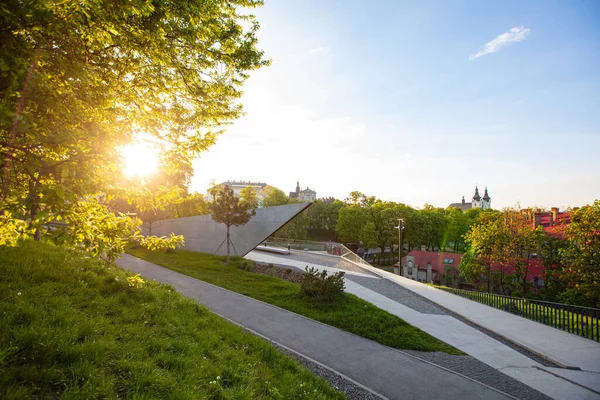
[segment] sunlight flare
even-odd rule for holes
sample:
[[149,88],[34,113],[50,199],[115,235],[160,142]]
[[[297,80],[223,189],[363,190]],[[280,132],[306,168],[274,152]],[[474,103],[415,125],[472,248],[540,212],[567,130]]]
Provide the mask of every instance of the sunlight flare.
[[126,176],[131,177],[146,177],[156,172],[158,165],[158,155],[156,149],[145,143],[135,143],[122,147],[121,152],[124,163],[124,167],[123,171]]

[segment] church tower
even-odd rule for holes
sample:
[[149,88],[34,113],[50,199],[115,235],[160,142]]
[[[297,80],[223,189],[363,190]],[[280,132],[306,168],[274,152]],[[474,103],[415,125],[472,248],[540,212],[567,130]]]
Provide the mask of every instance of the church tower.
[[482,200],[481,196],[480,196],[478,191],[478,187],[476,185],[475,193],[473,197],[472,198],[472,208],[482,208],[482,204],[481,200]]
[[299,185],[299,180],[297,180],[296,193],[296,197],[298,197],[300,193],[301,189]]
[[491,207],[491,199],[489,196],[487,186],[485,189],[484,195],[482,199],[481,208],[484,209],[490,209]]

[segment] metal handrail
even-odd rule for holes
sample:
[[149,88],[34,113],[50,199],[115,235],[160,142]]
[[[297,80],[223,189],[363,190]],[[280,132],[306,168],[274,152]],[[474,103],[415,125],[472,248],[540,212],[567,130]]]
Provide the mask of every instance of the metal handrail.
[[588,307],[523,298],[452,288],[441,286],[436,286],[441,290],[517,315],[559,329],[596,341],[600,342],[600,309]]

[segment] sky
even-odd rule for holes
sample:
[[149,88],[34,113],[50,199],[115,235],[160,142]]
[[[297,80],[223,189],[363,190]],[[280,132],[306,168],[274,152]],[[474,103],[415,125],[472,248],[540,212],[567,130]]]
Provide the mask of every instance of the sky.
[[254,72],[244,86],[244,116],[228,127],[217,143],[195,162],[191,190],[205,193],[210,181],[242,180],[264,182],[287,192],[294,190],[298,179],[302,188],[316,189],[317,197],[345,198],[355,189],[383,200],[401,202],[418,208],[427,203],[441,207],[473,197],[475,185],[488,188],[494,209],[510,206],[575,207],[600,199],[600,3],[596,1],[440,1],[266,0],[264,6],[253,11],[260,23],[259,44],[273,65]]

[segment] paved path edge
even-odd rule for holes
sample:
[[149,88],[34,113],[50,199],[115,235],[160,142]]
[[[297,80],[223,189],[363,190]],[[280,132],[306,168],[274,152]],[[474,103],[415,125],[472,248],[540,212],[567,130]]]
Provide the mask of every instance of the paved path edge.
[[579,386],[592,392],[596,394],[600,395],[600,392],[594,389],[577,382],[564,376],[562,376],[546,368],[536,366],[532,367],[550,374],[567,381],[575,385]]
[[[561,368],[573,370],[581,370],[581,367],[567,365],[548,356],[526,346],[502,334],[492,330],[471,319],[466,316],[448,308],[441,304],[436,302],[433,302],[446,311],[451,315],[458,315],[465,320],[480,328],[484,331],[490,332],[518,347],[535,355],[536,356],[554,364]],[[366,271],[372,272],[380,277],[397,285],[398,283],[384,274],[375,267],[372,266],[373,270],[366,268],[362,265],[353,261],[345,259],[346,260]],[[420,293],[412,292],[416,294],[420,296]]]
[[[265,336],[239,323],[221,315],[212,310],[208,306],[201,304],[216,315],[262,338],[306,359],[319,365],[364,389],[376,396],[387,400],[388,398],[380,394],[360,383],[340,372],[280,343]],[[202,282],[206,284],[214,287],[262,304],[285,312],[290,313],[312,322],[317,323],[330,328],[338,329],[346,333],[361,339],[371,341],[372,340],[324,323],[320,321],[311,319],[307,317],[271,304],[255,299],[245,295],[181,273],[177,271],[169,269],[171,271]],[[493,391],[515,400],[520,400],[509,394],[462,374],[406,352],[378,343],[380,345],[399,353],[442,370],[446,371],[475,383]],[[159,283],[171,286],[171,284],[158,281],[151,279]],[[121,269],[128,270],[114,263],[112,264]],[[168,269],[168,268],[155,264],[157,267]],[[146,260],[140,259],[146,262]]]

